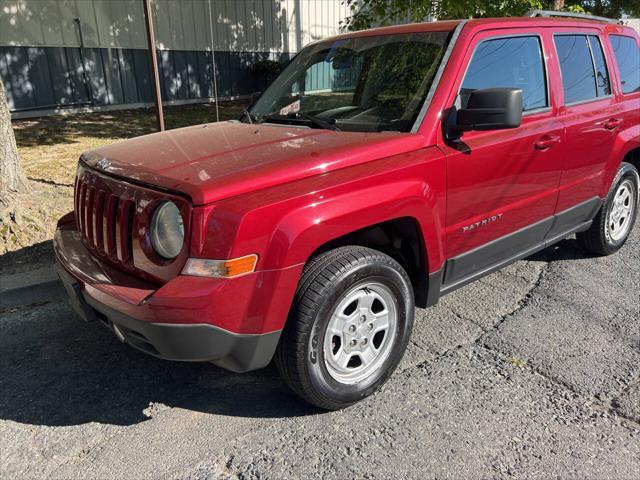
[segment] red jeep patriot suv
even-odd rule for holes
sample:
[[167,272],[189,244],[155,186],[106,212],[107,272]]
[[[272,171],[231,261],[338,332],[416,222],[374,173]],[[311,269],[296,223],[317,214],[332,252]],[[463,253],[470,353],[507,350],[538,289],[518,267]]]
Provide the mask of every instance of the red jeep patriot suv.
[[325,409],[343,408],[371,394],[390,376],[405,351],[412,328],[414,307],[434,306],[440,296],[574,234],[587,251],[606,256],[621,248],[632,230],[638,209],[640,154],[640,39],[634,31],[602,18],[553,18],[540,11],[541,17],[435,22],[359,31],[316,42],[301,51],[238,121],[205,124],[136,138],[85,153],[79,162],[75,184],[75,210],[60,220],[54,243],[60,274],[74,308],[86,321],[97,320],[108,326],[119,339],[149,354],[172,360],[208,361],[237,372],[262,368],[274,359],[286,383],[305,400]]

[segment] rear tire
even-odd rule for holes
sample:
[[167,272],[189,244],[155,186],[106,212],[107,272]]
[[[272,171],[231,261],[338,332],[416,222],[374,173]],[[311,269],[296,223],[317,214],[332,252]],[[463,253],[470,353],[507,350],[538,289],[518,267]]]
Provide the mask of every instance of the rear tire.
[[614,180],[612,186],[602,207],[594,219],[590,228],[586,231],[577,234],[577,240],[582,247],[589,252],[599,255],[610,255],[618,251],[626,242],[634,226],[637,217],[639,197],[639,187],[640,181],[638,172],[632,164],[622,163]]
[[403,356],[412,330],[414,313],[414,298],[409,277],[399,263],[385,254],[365,247],[347,246],[324,253],[311,260],[303,272],[289,318],[282,335],[274,360],[282,377],[292,390],[308,402],[323,409],[334,410],[346,407],[374,393],[391,375]]

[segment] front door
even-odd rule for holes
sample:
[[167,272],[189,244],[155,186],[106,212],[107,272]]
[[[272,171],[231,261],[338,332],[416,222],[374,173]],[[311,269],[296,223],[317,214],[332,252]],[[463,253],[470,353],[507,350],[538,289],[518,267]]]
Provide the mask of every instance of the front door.
[[558,119],[548,83],[543,48],[552,38],[531,30],[518,29],[483,32],[475,37],[467,52],[449,101],[458,108],[464,108],[470,92],[476,89],[503,87],[520,88],[523,92],[523,119],[520,128],[502,130],[465,132],[460,140],[442,143],[441,147],[447,158],[447,187],[446,240],[447,262],[444,281],[444,291],[455,288],[494,268],[532,247],[541,243],[551,228],[558,195],[564,137],[563,125]]

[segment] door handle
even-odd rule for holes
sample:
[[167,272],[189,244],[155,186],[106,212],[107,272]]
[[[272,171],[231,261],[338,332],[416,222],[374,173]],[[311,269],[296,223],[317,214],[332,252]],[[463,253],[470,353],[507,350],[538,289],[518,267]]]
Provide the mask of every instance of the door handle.
[[622,124],[623,120],[619,118],[611,118],[604,123],[604,127],[609,130],[613,130],[618,127]]
[[544,135],[540,140],[536,141],[534,145],[536,150],[546,150],[560,142],[560,136],[554,136]]

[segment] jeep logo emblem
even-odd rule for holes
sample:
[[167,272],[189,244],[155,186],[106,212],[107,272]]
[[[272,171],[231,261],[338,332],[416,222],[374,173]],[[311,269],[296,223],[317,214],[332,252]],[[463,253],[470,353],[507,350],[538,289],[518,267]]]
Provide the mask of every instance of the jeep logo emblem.
[[108,159],[104,158],[102,158],[96,163],[96,167],[104,170],[108,169],[111,165],[111,163]]

